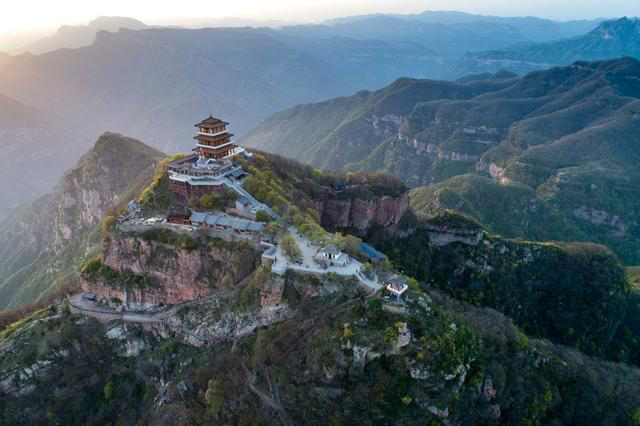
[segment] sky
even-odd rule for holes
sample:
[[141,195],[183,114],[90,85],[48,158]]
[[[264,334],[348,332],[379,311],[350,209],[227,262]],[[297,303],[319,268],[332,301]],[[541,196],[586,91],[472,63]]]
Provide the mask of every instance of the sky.
[[166,24],[186,18],[221,18],[231,16],[251,19],[302,22],[315,22],[334,17],[371,13],[414,13],[426,10],[454,10],[501,16],[536,16],[561,20],[640,15],[640,0],[424,0],[212,0],[0,0],[0,33],[12,33],[58,27],[63,24],[84,24],[97,16],[130,16],[141,20],[148,24]]

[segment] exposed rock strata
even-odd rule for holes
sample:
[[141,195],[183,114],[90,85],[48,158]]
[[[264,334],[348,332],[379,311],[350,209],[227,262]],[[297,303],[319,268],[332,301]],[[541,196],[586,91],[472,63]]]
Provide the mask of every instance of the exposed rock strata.
[[388,196],[379,197],[369,201],[356,198],[354,199],[326,199],[318,202],[317,207],[321,215],[323,226],[329,229],[350,228],[361,231],[365,231],[373,225],[389,226],[397,224],[409,208],[409,196],[406,194],[401,197],[396,198]]
[[102,263],[112,269],[122,273],[130,273],[148,278],[148,285],[134,286],[98,279],[95,283],[82,278],[81,284],[84,291],[92,292],[100,299],[108,300],[119,299],[128,309],[146,309],[159,304],[174,304],[203,297],[215,291],[227,290],[254,271],[259,254],[247,245],[224,243],[217,247],[201,247],[193,249],[184,249],[134,236],[119,237],[108,234],[103,239]]
[[625,223],[618,215],[611,214],[605,211],[595,209],[581,205],[571,211],[572,215],[580,219],[590,222],[591,224],[598,225],[607,226],[611,228],[611,234],[616,237],[624,237],[629,229],[629,224]]

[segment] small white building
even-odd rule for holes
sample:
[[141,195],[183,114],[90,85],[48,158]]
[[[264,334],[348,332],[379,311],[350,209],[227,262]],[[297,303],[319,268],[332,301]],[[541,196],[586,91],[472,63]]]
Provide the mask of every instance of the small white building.
[[315,257],[319,262],[335,266],[345,267],[349,260],[349,256],[341,250],[338,246],[334,244],[329,245],[324,247],[319,250]]
[[399,300],[406,291],[408,289],[408,285],[406,283],[406,279],[397,275],[387,280],[386,279],[387,284],[386,288],[387,290],[395,300]]

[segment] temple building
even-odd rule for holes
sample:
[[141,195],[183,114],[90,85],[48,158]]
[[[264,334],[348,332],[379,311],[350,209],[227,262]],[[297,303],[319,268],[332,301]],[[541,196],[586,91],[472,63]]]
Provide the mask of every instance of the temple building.
[[226,185],[242,176],[244,172],[241,167],[234,163],[231,159],[234,155],[241,154],[251,156],[245,149],[235,144],[232,140],[232,134],[227,130],[228,123],[210,115],[210,116],[196,125],[196,147],[192,150],[196,153],[177,159],[167,165],[171,188],[174,193],[183,198],[197,198],[210,192],[224,190]]
[[392,299],[398,301],[400,300],[403,294],[407,291],[408,287],[406,283],[406,279],[399,276],[395,275],[387,280],[387,284],[386,289],[389,293]]
[[229,158],[246,150],[236,145],[231,141],[232,134],[228,132],[227,127],[229,123],[223,121],[210,115],[210,116],[201,122],[195,125],[197,129],[197,135],[193,138],[197,140],[195,151],[201,157],[208,159],[222,159]]
[[348,255],[341,250],[338,246],[334,244],[330,244],[320,249],[315,256],[315,259],[322,264],[327,265],[344,267],[348,263],[349,259]]

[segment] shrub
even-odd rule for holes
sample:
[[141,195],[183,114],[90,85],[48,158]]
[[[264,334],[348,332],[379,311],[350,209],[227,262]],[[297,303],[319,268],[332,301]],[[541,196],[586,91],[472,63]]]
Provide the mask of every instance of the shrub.
[[283,237],[280,243],[285,254],[292,262],[298,262],[302,260],[302,253],[295,240],[291,235],[286,235],[288,236]]
[[117,220],[115,216],[110,215],[106,215],[108,216],[105,216],[102,222],[102,231],[105,232],[109,232],[115,225]]
[[215,413],[219,413],[224,403],[225,399],[224,394],[220,393],[218,381],[213,380],[209,380],[207,389],[204,396],[208,407]]
[[364,264],[362,270],[363,274],[369,279],[373,279],[375,275],[374,268],[372,264],[368,262]]
[[104,397],[106,400],[110,400],[112,398],[114,390],[115,390],[115,385],[112,381],[108,381],[105,385],[103,389],[103,393]]
[[274,239],[276,238],[284,232],[284,228],[276,222],[274,221],[269,223],[268,223],[265,228],[265,233],[269,236]]
[[218,197],[213,193],[208,193],[201,197],[199,201],[199,205],[205,209],[210,210],[212,210],[218,207],[219,203]]
[[256,213],[256,220],[262,222],[267,223],[272,221],[272,219],[270,215],[266,212],[263,210],[261,210]]

